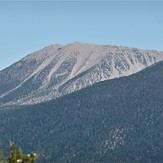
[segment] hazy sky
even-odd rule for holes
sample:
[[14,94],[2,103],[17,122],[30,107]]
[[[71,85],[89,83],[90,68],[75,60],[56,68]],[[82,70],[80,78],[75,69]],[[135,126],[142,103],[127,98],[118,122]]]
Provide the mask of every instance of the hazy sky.
[[163,2],[111,2],[39,2],[0,2],[0,69],[6,67],[30,53],[40,49],[51,44],[67,44],[75,41],[88,42],[102,44],[121,45],[149,49],[163,50]]

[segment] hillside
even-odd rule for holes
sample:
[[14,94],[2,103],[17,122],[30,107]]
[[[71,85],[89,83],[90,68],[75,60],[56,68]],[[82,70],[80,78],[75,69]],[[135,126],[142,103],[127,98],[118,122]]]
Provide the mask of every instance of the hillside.
[[48,102],[30,106],[22,106],[0,109],[0,139],[3,145],[7,143],[9,140],[13,140],[24,149],[28,152],[32,150],[40,155],[40,160],[37,161],[49,163],[58,162],[141,162],[162,162],[163,158],[163,127],[162,129],[163,120],[163,61],[136,74],[128,76],[98,83],[76,92]]
[[62,45],[52,45],[42,49],[27,56],[16,63],[5,69],[0,72],[0,105],[27,104],[39,103],[45,101],[47,101],[81,89],[98,82],[111,79],[130,75],[135,73],[163,59],[163,52],[156,51],[152,50],[145,50],[134,48],[116,46],[91,44],[87,43],[75,42],[64,46]]

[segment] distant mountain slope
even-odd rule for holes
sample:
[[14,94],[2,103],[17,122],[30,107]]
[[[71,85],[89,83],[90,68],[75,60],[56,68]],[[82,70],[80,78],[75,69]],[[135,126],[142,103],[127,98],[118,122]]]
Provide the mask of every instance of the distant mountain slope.
[[163,103],[163,62],[159,63],[131,76],[111,80],[98,83],[94,85],[52,101],[30,106],[21,106],[5,109],[0,109],[0,138],[2,143],[5,144],[10,140],[14,140],[19,145],[28,152],[32,150],[40,154],[40,159],[38,162],[54,163],[55,162],[107,162],[154,162],[161,163],[163,159]]
[[161,52],[150,50],[144,50],[133,48],[104,45],[89,44],[87,43],[74,42],[76,43],[69,44],[65,46],[59,45],[54,45],[47,47],[24,58],[18,62],[0,72],[0,100],[1,104],[14,104],[12,103],[21,104],[28,104],[37,103],[55,98],[78,90],[92,84],[102,81],[119,77],[126,76],[130,75],[139,71],[150,65],[155,63],[163,59],[163,52]]

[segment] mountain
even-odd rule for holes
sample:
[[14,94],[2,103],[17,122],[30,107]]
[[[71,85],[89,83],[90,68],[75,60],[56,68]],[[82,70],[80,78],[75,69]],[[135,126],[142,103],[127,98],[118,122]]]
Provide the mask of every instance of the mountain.
[[141,162],[154,162],[161,163],[163,159],[163,126],[162,128],[163,120],[163,62],[159,62],[135,74],[117,79],[100,82],[91,86],[48,102],[35,105],[6,107],[0,109],[0,138],[3,146],[10,140],[14,140],[26,152],[33,151],[39,154],[38,162],[44,162],[48,163],[59,162],[80,162],[78,163],[87,162]]
[[163,52],[160,52],[152,50],[143,50],[135,48],[122,47],[106,45],[99,45],[79,42],[75,42],[64,46],[60,45],[52,45],[45,48],[41,50],[31,54],[14,64],[4,70],[0,71],[0,102],[1,106],[5,104],[28,104],[37,103],[50,100],[81,89],[85,87],[101,81],[117,78],[130,75],[139,71],[163,59]]

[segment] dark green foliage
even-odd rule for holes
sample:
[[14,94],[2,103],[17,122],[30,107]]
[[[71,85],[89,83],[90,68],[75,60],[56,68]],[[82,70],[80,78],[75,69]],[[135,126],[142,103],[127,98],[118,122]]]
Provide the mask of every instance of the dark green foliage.
[[0,148],[0,163],[2,163],[3,152],[2,151],[1,146]]
[[15,143],[11,142],[10,143],[10,153],[4,160],[2,157],[2,150],[0,150],[0,163],[34,163],[36,158],[36,154],[35,153],[27,154],[28,155],[23,154],[22,150],[20,149],[17,150],[16,147]]
[[36,105],[26,106],[17,106],[0,110],[0,135],[1,141],[4,145],[9,140],[15,140],[26,152],[33,151],[39,154],[38,162],[44,163],[63,162],[162,162],[163,158],[163,117],[163,62],[156,65],[131,76],[99,83],[82,90],[49,102]]

